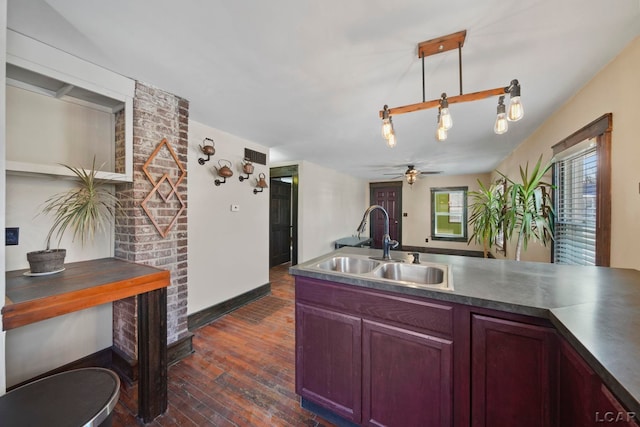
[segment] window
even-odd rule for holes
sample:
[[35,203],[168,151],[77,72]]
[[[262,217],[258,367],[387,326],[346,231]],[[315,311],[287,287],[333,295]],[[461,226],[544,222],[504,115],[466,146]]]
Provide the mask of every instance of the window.
[[[499,229],[494,241],[495,246],[497,251],[503,253],[506,258],[505,232],[505,224],[503,220],[499,227]],[[501,178],[495,182],[495,190],[500,198],[504,198],[507,188],[507,182],[505,178]],[[504,204],[502,210],[503,217],[507,208],[506,204]]]
[[432,240],[461,241],[467,241],[467,193],[468,187],[446,187],[444,188],[431,188],[431,208]]
[[554,245],[552,255],[553,262],[561,264],[590,265],[609,266],[610,258],[610,227],[611,207],[610,176],[611,114],[607,114],[598,119],[552,147],[556,160],[553,173],[555,216]]
[[575,146],[575,153],[571,153],[566,157],[557,161],[554,165],[555,169],[556,187],[554,202],[556,213],[554,255],[554,262],[561,264],[596,265],[596,205],[597,193],[595,184],[597,172],[597,162],[596,143],[592,140],[587,140]]

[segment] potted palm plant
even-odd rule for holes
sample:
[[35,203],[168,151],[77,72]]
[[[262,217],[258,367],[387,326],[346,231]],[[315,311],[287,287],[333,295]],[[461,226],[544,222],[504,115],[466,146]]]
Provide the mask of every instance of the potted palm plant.
[[484,257],[487,258],[491,247],[493,245],[503,223],[505,200],[504,194],[498,190],[498,186],[494,183],[487,187],[478,179],[479,189],[468,193],[471,200],[469,206],[471,214],[468,220],[473,227],[473,232],[468,241],[468,244],[473,241],[479,244],[482,244]]
[[517,241],[515,255],[515,260],[520,260],[522,249],[526,250],[529,241],[536,240],[546,245],[553,240],[554,211],[552,206],[551,193],[552,185],[544,181],[544,177],[553,165],[552,161],[542,167],[542,155],[529,175],[528,161],[524,169],[520,167],[521,182],[517,183],[510,179],[505,175],[499,172],[508,182],[507,195],[508,199],[505,220],[506,237],[509,238],[517,231]]
[[120,207],[119,201],[111,191],[108,185],[109,181],[96,177],[98,170],[95,166],[95,157],[92,166],[89,170],[79,167],[74,167],[64,164],[62,165],[72,172],[78,180],[78,185],[70,190],[59,193],[46,200],[41,211],[42,214],[53,215],[54,221],[46,237],[46,249],[27,253],[31,274],[47,274],[63,270],[66,249],[50,249],[51,240],[54,235],[58,240],[58,247],[63,236],[68,229],[73,229],[73,240],[79,239],[83,245],[94,237],[96,233],[103,232],[114,217],[116,212]]

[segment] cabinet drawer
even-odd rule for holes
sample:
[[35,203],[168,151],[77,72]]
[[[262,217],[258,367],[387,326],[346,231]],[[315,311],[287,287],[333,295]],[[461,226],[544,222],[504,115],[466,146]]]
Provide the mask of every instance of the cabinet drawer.
[[303,301],[320,305],[368,318],[380,319],[414,327],[442,335],[451,336],[453,332],[453,307],[429,300],[403,296],[391,295],[378,291],[347,285],[336,285],[315,279],[300,277],[296,277],[296,300]]

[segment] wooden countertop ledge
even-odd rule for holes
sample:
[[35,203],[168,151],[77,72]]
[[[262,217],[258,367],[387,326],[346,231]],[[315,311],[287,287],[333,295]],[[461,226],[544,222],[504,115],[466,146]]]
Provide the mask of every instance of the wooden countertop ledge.
[[2,310],[3,322],[3,330],[8,330],[25,325],[91,307],[170,286],[170,271],[113,258],[104,258],[95,260],[65,264],[65,271],[51,275],[32,277],[23,275],[29,270],[14,270],[6,273],[6,290],[5,305]]

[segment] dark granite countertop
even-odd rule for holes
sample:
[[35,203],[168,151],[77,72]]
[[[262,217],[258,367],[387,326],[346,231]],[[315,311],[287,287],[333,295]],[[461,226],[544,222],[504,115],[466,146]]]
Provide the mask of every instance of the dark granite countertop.
[[[605,383],[632,412],[640,413],[640,271],[633,269],[622,269],[559,265],[544,263],[490,259],[434,254],[421,254],[421,262],[450,265],[454,290],[441,290],[398,285],[371,277],[320,270],[315,268],[320,261],[335,256],[355,255],[362,256],[381,256],[381,250],[346,247],[290,268],[291,274],[347,284],[452,302],[549,319],[563,336],[568,340],[602,378]],[[409,261],[413,259],[407,252],[391,251],[392,257]]]

